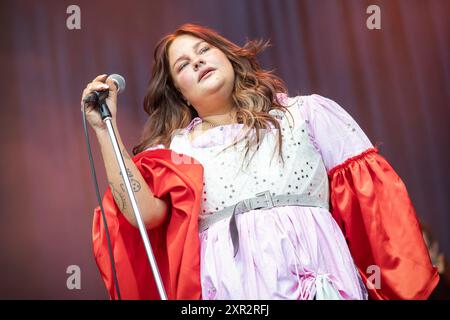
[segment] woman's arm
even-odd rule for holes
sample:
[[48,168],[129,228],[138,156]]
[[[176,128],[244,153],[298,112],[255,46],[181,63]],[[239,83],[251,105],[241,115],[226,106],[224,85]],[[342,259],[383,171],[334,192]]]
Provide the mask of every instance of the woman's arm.
[[[125,165],[130,182],[135,195],[137,204],[141,214],[144,223],[148,230],[160,226],[167,216],[167,205],[165,201],[155,197],[142,175],[130,157],[124,146],[117,129],[117,125],[113,120],[113,125],[118,141],[119,147],[122,152]],[[131,224],[136,227],[138,226],[120,171],[109,136],[106,130],[95,130],[99,142],[109,184],[111,188],[111,191],[117,205],[120,210]]]
[[144,223],[149,230],[160,225],[167,215],[167,206],[165,202],[155,197],[127,152],[123,144],[117,129],[117,88],[112,79],[108,78],[106,73],[98,76],[92,81],[88,83],[82,94],[81,105],[81,111],[85,112],[87,120],[95,132],[100,145],[102,154],[110,187],[116,203],[120,210],[131,224],[137,227],[137,223],[125,187],[114,152],[113,147],[108,135],[107,128],[100,115],[92,102],[86,102],[86,98],[94,91],[108,91],[108,96],[106,102],[111,113],[111,121],[115,130],[120,150],[122,151],[125,164],[141,215]]

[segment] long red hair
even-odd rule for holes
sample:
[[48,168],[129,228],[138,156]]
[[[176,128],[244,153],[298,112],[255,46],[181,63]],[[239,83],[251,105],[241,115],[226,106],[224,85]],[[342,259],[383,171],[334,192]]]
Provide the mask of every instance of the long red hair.
[[[185,128],[198,114],[192,106],[187,105],[181,94],[176,88],[171,77],[168,53],[171,44],[178,36],[188,34],[203,40],[222,51],[229,58],[235,73],[235,81],[232,96],[234,102],[237,107],[237,118],[239,123],[243,123],[246,128],[257,130],[252,139],[247,139],[245,157],[253,145],[257,150],[262,139],[262,135],[270,122],[278,131],[278,149],[279,155],[282,159],[282,143],[280,125],[276,118],[269,114],[270,109],[278,109],[289,112],[287,108],[280,103],[277,98],[278,93],[287,93],[287,89],[281,79],[276,76],[271,72],[262,69],[256,58],[257,54],[268,47],[269,43],[261,41],[249,41],[242,47],[238,46],[211,29],[192,24],[185,24],[172,33],[162,38],[156,46],[154,53],[154,60],[151,79],[144,100],[144,110],[149,116],[143,130],[139,144],[132,149],[134,155],[153,145],[162,144],[167,148],[169,148],[173,133],[178,129]],[[232,146],[240,141],[236,141]]]

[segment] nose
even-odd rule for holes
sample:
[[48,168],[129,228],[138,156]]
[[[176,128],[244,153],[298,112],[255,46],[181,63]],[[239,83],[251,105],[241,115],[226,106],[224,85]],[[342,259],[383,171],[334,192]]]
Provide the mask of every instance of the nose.
[[206,64],[205,63],[201,58],[198,58],[194,63],[194,70],[197,71],[202,64]]

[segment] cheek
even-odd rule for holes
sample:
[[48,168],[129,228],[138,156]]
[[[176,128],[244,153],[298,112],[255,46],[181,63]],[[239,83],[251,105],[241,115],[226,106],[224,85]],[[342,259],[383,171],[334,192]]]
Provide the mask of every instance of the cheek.
[[234,70],[231,63],[225,55],[222,55],[220,58],[220,65],[222,65],[227,74],[228,77],[234,77]]
[[186,72],[183,72],[178,75],[177,80],[178,83],[180,88],[186,90],[186,89],[190,89],[194,84],[194,80],[192,74],[190,73],[186,70]]
[[235,73],[232,65],[227,59],[226,62],[226,69],[227,77],[229,80],[234,81],[235,77]]

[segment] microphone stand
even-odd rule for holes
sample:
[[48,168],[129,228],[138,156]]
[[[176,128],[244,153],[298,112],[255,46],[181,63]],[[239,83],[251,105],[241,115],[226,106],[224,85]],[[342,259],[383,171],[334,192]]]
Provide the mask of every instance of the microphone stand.
[[101,116],[103,121],[106,125],[114,151],[126,188],[138,226],[145,248],[152,271],[158,290],[161,300],[167,300],[167,296],[165,290],[157,265],[145,227],[133,192],[125,166],[124,160],[118,144],[117,139],[111,120],[112,119],[110,111],[104,99],[100,98],[98,103]]

